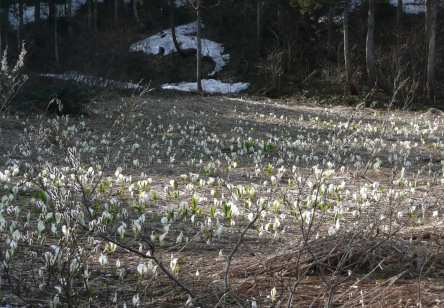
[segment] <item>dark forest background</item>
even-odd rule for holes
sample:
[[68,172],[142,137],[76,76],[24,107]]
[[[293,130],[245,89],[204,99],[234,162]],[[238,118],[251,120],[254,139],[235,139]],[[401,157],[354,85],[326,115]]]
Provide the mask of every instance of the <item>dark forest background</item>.
[[[250,94],[274,97],[298,95],[315,96],[322,102],[364,102],[370,105],[395,105],[402,108],[442,105],[444,71],[442,67],[442,9],[438,0],[420,1],[398,1],[399,8],[408,5],[426,8],[424,13],[408,14],[384,0],[373,0],[360,2],[319,0],[218,0],[193,0],[178,8],[175,1],[157,0],[103,0],[86,0],[83,4],[73,0],[19,0],[15,1],[1,0],[1,51],[7,50],[10,58],[16,57],[24,40],[27,53],[25,68],[31,79],[25,87],[31,92],[45,88],[50,81],[37,77],[40,73],[63,73],[73,71],[100,77],[126,81],[142,81],[154,88],[166,81],[177,82],[195,78],[196,51],[177,53],[164,57],[143,55],[129,52],[129,45],[148,36],[168,28],[195,20],[198,11],[203,23],[202,37],[221,42],[231,56],[228,66],[215,77],[224,80],[239,80],[251,82]],[[201,75],[212,70],[210,59],[203,58]],[[33,16],[26,16],[29,7],[34,7]]]

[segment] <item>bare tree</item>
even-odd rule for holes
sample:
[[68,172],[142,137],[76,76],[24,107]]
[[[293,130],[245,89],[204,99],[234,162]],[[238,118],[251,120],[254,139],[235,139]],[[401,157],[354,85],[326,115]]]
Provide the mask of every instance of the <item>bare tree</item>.
[[349,16],[350,4],[350,0],[345,0],[344,12],[343,21],[343,31],[344,39],[343,37],[344,43],[343,41],[344,49],[344,62],[345,66],[346,84],[346,92],[350,92],[352,87],[351,82],[351,69],[349,41]]
[[68,21],[67,24],[68,35],[71,37],[73,34],[73,16],[72,1],[74,0],[67,0],[67,3],[65,3],[65,9],[67,21]]
[[87,0],[87,23],[89,28],[92,29],[93,27],[93,18],[94,4],[94,0]]
[[41,3],[40,0],[34,0],[34,20],[37,25],[40,21],[41,15],[41,6],[40,8]]
[[58,10],[57,5],[55,5],[54,18],[53,22],[54,34],[54,52],[56,66],[60,64],[59,45],[58,25],[57,14],[58,16]]
[[281,45],[282,41],[281,42],[282,38],[284,22],[283,20],[285,8],[283,6],[281,1],[276,1],[276,15],[277,31],[280,43]]
[[201,25],[201,16],[202,4],[202,0],[189,0],[190,3],[194,9],[196,13],[197,30],[196,37],[197,42],[196,55],[196,74],[197,90],[200,94],[201,93],[203,92],[202,81],[201,73],[202,51]]
[[262,45],[262,33],[263,23],[262,19],[264,2],[261,0],[257,0],[256,7],[256,19],[257,17],[256,24],[256,31],[257,51],[259,55]]
[[118,23],[119,17],[119,0],[114,0],[113,5],[114,17],[113,15],[114,19],[114,23],[117,27]]
[[425,22],[428,26],[428,37],[427,35],[428,43],[428,47],[427,70],[427,82],[426,86],[427,90],[427,96],[432,99],[434,95],[435,75],[435,70],[436,48],[436,38],[437,24],[438,4],[438,0],[427,0],[427,15],[428,20]]
[[97,33],[98,29],[98,0],[93,0],[93,20],[94,32]]
[[334,11],[334,6],[332,5],[330,5],[328,9],[328,21],[327,40],[327,50],[329,57],[332,53],[332,49],[333,45],[332,39],[333,41],[333,23]]
[[67,17],[71,18],[72,16],[72,1],[74,0],[67,0],[67,2],[65,6],[66,11],[67,13],[66,12]]
[[376,85],[377,81],[376,59],[375,52],[375,41],[374,37],[375,25],[375,0],[368,0],[368,16],[367,27],[366,50],[366,62],[367,74],[369,83],[372,87]]
[[87,10],[87,24],[89,29],[93,30],[93,32],[97,32],[98,26],[98,1],[96,0],[86,0]]
[[5,6],[0,5],[0,56],[4,55],[3,54],[3,51],[7,45],[7,38],[8,20],[9,4],[7,3],[6,2]]
[[134,18],[136,22],[139,26],[143,27],[144,25],[141,20],[140,18],[139,11],[139,7],[138,9],[139,4],[142,4],[142,0],[133,0],[132,3],[132,9]]
[[18,16],[17,35],[17,44],[18,50],[20,50],[22,43],[22,38],[23,20],[23,15],[24,5],[23,0],[18,0]]
[[428,39],[430,36],[431,21],[431,17],[430,15],[432,11],[432,6],[433,0],[425,0],[425,5],[426,9],[425,14],[425,36],[427,41],[426,42],[428,45]]
[[169,0],[170,20],[170,24],[173,42],[175,47],[177,51],[181,56],[185,56],[185,53],[183,52],[177,39],[176,30],[176,26],[175,7],[174,0]]
[[202,49],[201,30],[201,0],[196,0],[197,6],[196,5],[197,33],[197,52],[196,61],[197,65],[196,66],[197,88],[198,92],[202,92],[203,91],[201,78],[201,53]]
[[401,25],[403,14],[403,0],[397,0],[397,9],[396,20],[397,30],[399,31],[401,27]]
[[3,14],[4,9],[0,7],[0,58],[3,54],[4,36],[4,26],[5,28],[3,17],[4,12]]
[[397,0],[396,22],[396,30],[397,36],[396,34],[398,49],[402,48],[401,47],[401,43],[402,25],[403,15],[404,11],[403,7],[404,3],[403,0]]
[[54,58],[56,65],[59,65],[60,61],[59,56],[58,35],[57,14],[57,7],[55,1],[56,0],[50,0],[48,1],[49,9],[49,14],[48,19],[50,27],[50,34],[52,31],[53,37],[52,41],[53,45]]

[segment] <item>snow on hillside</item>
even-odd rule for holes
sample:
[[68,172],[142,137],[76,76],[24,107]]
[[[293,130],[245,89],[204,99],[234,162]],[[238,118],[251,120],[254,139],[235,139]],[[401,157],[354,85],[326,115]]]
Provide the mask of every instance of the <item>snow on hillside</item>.
[[[226,83],[218,80],[212,79],[203,79],[202,82],[203,91],[206,93],[215,94],[232,94],[239,93],[248,89],[250,83],[237,82],[239,83]],[[180,83],[167,83],[162,85],[161,88],[165,90],[173,90],[185,92],[197,92],[197,82],[182,82]]]
[[[130,51],[136,52],[140,51],[152,55],[168,55],[177,51],[173,42],[172,33],[170,29],[168,29],[135,43],[130,46]],[[202,39],[202,55],[209,57],[215,62],[215,68],[208,76],[212,76],[221,71],[229,60],[229,54],[224,54],[224,48],[222,44],[206,39]],[[197,25],[196,21],[191,23],[176,27],[176,32],[177,40],[182,49],[197,49],[197,37],[196,39]]]

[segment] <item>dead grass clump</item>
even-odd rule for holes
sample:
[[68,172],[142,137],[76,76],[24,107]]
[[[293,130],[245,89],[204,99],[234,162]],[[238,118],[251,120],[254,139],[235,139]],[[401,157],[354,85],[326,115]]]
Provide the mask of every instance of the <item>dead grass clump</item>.
[[308,246],[302,246],[288,253],[272,257],[264,261],[259,261],[253,264],[238,263],[233,268],[231,275],[238,278],[244,278],[261,275],[272,277],[276,275],[280,277],[298,277],[302,272],[309,276],[328,275],[332,274],[349,275],[355,274],[364,275],[371,275],[380,279],[385,279],[394,275],[404,272],[406,277],[417,278],[421,275],[436,276],[440,267],[444,270],[444,263],[440,261],[444,256],[437,245],[421,241],[413,241],[402,239],[387,239],[381,238],[369,240],[365,239],[356,240],[352,246],[347,245],[347,240],[342,237],[331,237],[323,239],[315,240],[308,242]]

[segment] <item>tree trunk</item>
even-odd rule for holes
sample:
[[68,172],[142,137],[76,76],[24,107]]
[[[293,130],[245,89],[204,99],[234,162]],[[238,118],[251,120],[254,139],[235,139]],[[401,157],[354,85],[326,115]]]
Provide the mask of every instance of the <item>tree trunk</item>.
[[376,86],[377,80],[376,60],[375,51],[375,41],[374,37],[375,21],[375,0],[369,0],[368,5],[369,5],[368,10],[368,23],[366,43],[366,58],[367,74],[370,87]]
[[34,3],[34,20],[37,25],[40,21],[41,17],[41,13],[40,0],[35,0]]
[[50,28],[52,27],[52,23],[54,19],[55,13],[55,0],[48,0],[48,10],[49,8],[48,17],[48,24]]
[[72,37],[73,33],[73,19],[72,2],[74,0],[68,0],[67,6],[67,10],[66,15],[68,23],[67,26],[68,36],[71,37]]
[[54,18],[53,22],[54,32],[54,50],[55,62],[58,67],[60,63],[59,51],[59,47],[58,28],[57,18],[58,10],[56,4],[54,7]]
[[333,27],[334,7],[332,6],[330,6],[328,12],[328,21],[327,40],[327,51],[329,58],[332,54],[333,44]]
[[132,7],[134,18],[137,24],[142,27],[144,26],[140,18],[139,14],[138,3],[139,5],[139,0],[133,0],[132,3]]
[[113,4],[114,14],[114,25],[117,26],[118,26],[119,18],[119,0],[114,0],[114,6]]
[[259,55],[261,53],[262,41],[262,22],[263,6],[264,4],[262,0],[257,0],[257,7],[256,18],[257,16],[256,25],[256,31],[257,51]]
[[403,5],[403,0],[397,0],[397,5],[396,24],[396,32],[397,32],[396,36],[398,49],[398,54],[399,52],[401,47],[402,41],[401,39],[402,31],[403,10],[404,11]]
[[350,93],[352,88],[351,83],[351,67],[350,58],[349,37],[349,16],[350,0],[345,0],[344,14],[343,23],[343,31],[344,39],[343,37],[344,43],[343,41],[344,49],[344,61],[345,67],[346,83],[345,87],[347,92]]
[[430,15],[432,11],[433,0],[425,0],[426,9],[425,16],[425,34],[427,45],[430,36],[431,20],[431,15]]
[[436,46],[436,38],[438,6],[437,0],[427,0],[427,8],[428,12],[427,16],[430,20],[429,21],[429,26],[428,30],[429,34],[428,41],[428,48],[427,71],[427,86],[426,84],[427,92],[427,96],[431,99],[434,95],[435,73]]
[[93,23],[94,28],[94,32],[97,33],[98,31],[98,0],[93,0],[93,5],[94,3],[93,10],[93,19],[94,25]]
[[174,0],[169,0],[170,20],[170,24],[172,36],[173,43],[178,53],[183,57],[185,56],[185,54],[182,50],[178,41],[177,42],[176,29],[176,24],[175,11],[175,7]]
[[403,14],[403,0],[397,0],[397,8],[396,21],[397,31],[399,31],[401,30],[401,26]]
[[203,91],[201,76],[201,52],[202,48],[201,33],[201,9],[200,4],[201,6],[200,0],[196,0],[196,6],[197,32],[196,37],[197,41],[196,62],[196,67],[197,89],[198,93],[202,93]]
[[23,0],[18,0],[18,17],[17,36],[17,46],[19,51],[21,48],[22,42],[22,38],[23,20],[23,11],[24,7]]
[[7,48],[8,44],[8,39],[9,19],[9,4],[7,3],[4,8],[3,7],[0,11],[0,19],[1,24],[0,35],[0,59],[2,55],[3,57],[4,50]]
[[49,0],[48,3],[49,9],[49,13],[48,20],[50,28],[50,32],[48,33],[52,33],[52,44],[54,56],[54,59],[57,66],[59,63],[59,56],[58,39],[57,18],[57,7],[55,3],[55,0]]
[[93,29],[93,20],[94,4],[94,0],[87,0],[87,21],[88,27],[89,29]]
[[278,42],[279,46],[282,46],[282,40],[281,38],[283,34],[283,14],[282,9],[283,11],[282,5],[280,1],[276,1],[278,2],[277,5],[276,17],[277,23],[277,34]]
[[67,15],[70,19],[71,18],[73,13],[72,10],[72,1],[74,0],[68,0],[67,7]]
[[4,14],[5,8],[2,8],[0,5],[0,60],[2,59],[4,46],[5,42],[4,41],[5,23]]

